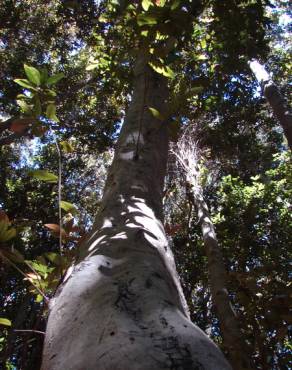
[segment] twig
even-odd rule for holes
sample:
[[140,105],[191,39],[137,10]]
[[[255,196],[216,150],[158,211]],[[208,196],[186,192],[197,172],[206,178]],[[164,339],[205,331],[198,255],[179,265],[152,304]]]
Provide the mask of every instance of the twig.
[[37,330],[27,330],[23,329],[23,330],[18,329],[14,329],[15,332],[30,332],[38,334],[45,335],[45,332]]
[[60,257],[62,254],[62,213],[61,206],[62,196],[61,192],[62,188],[62,160],[60,147],[56,138],[55,136],[55,143],[58,155],[58,207],[59,227],[59,245]]
[[[10,259],[3,255],[3,254],[0,250],[0,256],[5,260],[12,266],[22,275],[27,279],[27,275],[13,263]],[[44,299],[47,304],[49,303],[49,299],[48,298],[41,289],[30,280],[29,280],[30,282],[38,292],[42,295]]]

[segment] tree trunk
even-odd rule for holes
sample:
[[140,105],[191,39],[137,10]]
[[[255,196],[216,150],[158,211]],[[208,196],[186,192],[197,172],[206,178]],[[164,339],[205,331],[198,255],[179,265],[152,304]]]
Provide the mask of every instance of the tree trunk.
[[292,115],[289,111],[285,100],[281,94],[277,87],[273,82],[265,83],[264,90],[264,94],[272,109],[275,116],[279,121],[283,129],[285,135],[287,139],[290,149],[292,149]]
[[59,290],[51,304],[47,328],[43,358],[42,370],[117,370],[208,369],[212,370],[231,369],[218,349],[201,330],[191,323],[171,252],[163,229],[162,202],[162,194],[168,151],[168,139],[167,124],[154,118],[147,107],[154,107],[163,114],[168,96],[166,81],[147,67],[147,63],[141,56],[136,64],[133,98],[118,141],[115,155],[106,184],[100,213],[98,214],[90,236],[84,246],[81,259]]
[[192,184],[191,197],[192,201],[197,210],[198,219],[201,226],[205,249],[208,260],[208,268],[209,272],[210,288],[213,300],[218,316],[222,333],[224,346],[228,352],[232,366],[236,370],[252,369],[249,353],[246,343],[244,341],[237,316],[233,308],[228,294],[226,272],[222,255],[216,235],[214,226],[211,220],[209,210],[202,194],[202,190],[198,184],[189,179],[191,186]]

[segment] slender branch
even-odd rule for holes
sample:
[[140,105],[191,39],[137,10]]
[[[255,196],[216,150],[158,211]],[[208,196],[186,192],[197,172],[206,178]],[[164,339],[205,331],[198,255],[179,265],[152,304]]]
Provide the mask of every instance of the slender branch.
[[[27,275],[10,260],[10,259],[3,255],[3,254],[0,250],[0,256],[5,260],[13,267],[23,276],[27,279]],[[31,281],[30,282],[34,287],[43,297],[46,303],[49,303],[49,299],[48,298],[41,289],[40,290],[38,286]]]
[[61,256],[62,254],[62,212],[61,208],[62,194],[61,195],[62,187],[62,163],[61,150],[58,142],[56,138],[55,139],[55,143],[58,155],[58,207],[59,227],[59,251]]
[[37,330],[28,330],[24,329],[22,330],[18,329],[14,329],[15,332],[30,332],[38,334],[45,335],[45,332]]

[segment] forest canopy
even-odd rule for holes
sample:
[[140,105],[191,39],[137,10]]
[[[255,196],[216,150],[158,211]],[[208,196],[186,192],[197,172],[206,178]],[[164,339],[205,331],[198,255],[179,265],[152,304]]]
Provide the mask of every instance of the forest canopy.
[[[227,301],[231,304],[250,363],[248,369],[289,369],[291,349],[291,285],[289,267],[291,256],[291,148],[291,118],[289,88],[291,84],[291,9],[287,0],[145,0],[141,1],[113,0],[100,1],[56,0],[0,0],[0,7],[0,245],[0,339],[1,365],[3,369],[40,369],[49,305],[73,265],[83,257],[83,248],[94,225],[95,215],[103,210],[103,192],[111,163],[133,100],[136,62],[142,53],[151,74],[164,81],[169,91],[166,107],[160,110],[154,98],[150,106],[147,101],[147,82],[145,87],[142,112],[137,112],[140,127],[147,117],[159,127],[167,128],[170,141],[167,168],[163,188],[163,226],[174,255],[180,280],[192,320],[217,344],[234,368],[234,359],[241,356],[236,349],[231,348],[220,313],[220,303],[213,298],[216,280],[211,266],[217,252],[208,249],[203,226],[213,229],[220,257],[216,262],[224,275]],[[250,66],[252,60],[264,66],[268,77],[262,79],[255,75]],[[132,160],[138,160],[143,142],[139,131]],[[209,225],[205,225],[199,208],[208,212]]]

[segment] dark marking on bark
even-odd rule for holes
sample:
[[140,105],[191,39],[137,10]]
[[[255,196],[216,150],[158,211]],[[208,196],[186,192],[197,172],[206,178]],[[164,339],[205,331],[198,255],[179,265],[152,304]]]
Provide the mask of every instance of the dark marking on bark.
[[190,349],[188,344],[181,344],[178,340],[176,336],[170,336],[166,337],[160,337],[155,339],[154,342],[155,342],[154,346],[157,350],[162,351],[166,354],[167,358],[166,364],[161,368],[171,370],[205,370],[204,366],[197,360],[193,360]]
[[160,323],[162,324],[163,328],[166,328],[168,325],[168,323],[166,319],[164,318],[166,317],[160,316],[159,319]]
[[141,310],[140,308],[136,308],[137,295],[132,291],[131,292],[130,286],[135,279],[136,278],[133,278],[127,282],[118,283],[118,296],[114,304],[116,308],[117,308],[121,311],[124,311],[128,313],[132,317],[134,321],[139,321],[139,318],[141,314]]
[[167,300],[164,300],[164,303],[169,306],[173,306],[175,305],[171,302]]
[[163,279],[163,278],[158,272],[154,272],[152,275],[157,278],[160,279],[164,280]]
[[145,283],[145,287],[148,289],[150,289],[153,285],[152,280],[149,278],[147,278]]
[[105,327],[102,331],[102,332],[100,336],[98,344],[99,343],[100,344],[103,338],[105,330]]
[[57,356],[57,354],[54,354],[48,359],[51,360]]
[[115,334],[115,332],[113,330],[110,334],[110,336],[114,336]]
[[131,342],[132,344],[135,340],[135,338],[131,337],[129,339]]
[[109,351],[105,352],[98,357],[97,360],[99,360],[103,357],[108,353],[108,352]]

